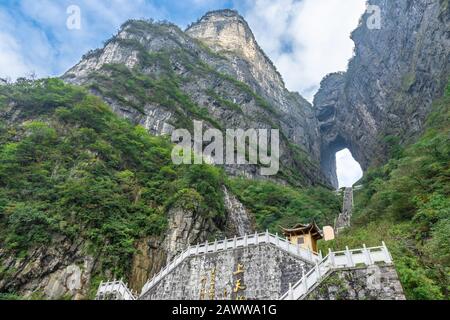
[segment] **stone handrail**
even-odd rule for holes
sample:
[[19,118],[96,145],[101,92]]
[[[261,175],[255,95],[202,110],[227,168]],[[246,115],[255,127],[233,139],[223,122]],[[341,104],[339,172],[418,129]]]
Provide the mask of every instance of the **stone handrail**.
[[109,295],[117,297],[117,300],[136,300],[135,295],[130,291],[125,283],[121,280],[113,280],[115,281],[104,282],[106,283],[101,282],[98,289],[96,297],[97,300],[108,300],[103,298]]
[[318,264],[322,259],[321,253],[318,254],[309,250],[303,248],[299,245],[294,245],[287,240],[278,236],[278,234],[274,235],[267,231],[264,233],[256,233],[252,235],[247,235],[240,237],[235,237],[231,239],[225,239],[220,241],[206,242],[203,244],[198,244],[194,246],[190,246],[184,251],[176,257],[164,268],[150,280],[145,284],[141,292],[141,296],[143,295],[161,280],[165,276],[186,259],[191,256],[228,250],[244,247],[251,245],[257,245],[261,243],[269,243],[276,246],[276,247],[304,260],[311,264]]
[[374,264],[377,262],[384,262],[390,264],[392,263],[392,258],[384,242],[383,241],[382,246],[368,248],[364,245],[362,249],[349,250],[348,247],[344,251],[330,252],[324,259],[308,272],[302,276],[302,277],[297,283],[290,287],[288,291],[279,300],[300,300],[305,297],[316,284],[320,283],[323,278],[331,271],[341,268],[355,267],[357,265],[364,265],[369,266]]

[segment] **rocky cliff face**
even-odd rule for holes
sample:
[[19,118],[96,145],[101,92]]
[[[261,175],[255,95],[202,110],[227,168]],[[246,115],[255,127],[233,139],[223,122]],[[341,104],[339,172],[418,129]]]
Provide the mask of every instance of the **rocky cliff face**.
[[185,32],[193,38],[200,40],[215,52],[222,54],[228,58],[231,62],[231,66],[235,70],[238,80],[248,83],[255,89],[266,95],[268,99],[275,100],[282,106],[287,108],[284,85],[281,75],[277,71],[273,64],[258,45],[250,28],[245,20],[234,11],[228,10],[209,12],[198,21],[190,26]]
[[[223,10],[209,13],[184,32],[172,24],[140,21],[130,21],[124,24],[118,34],[106,43],[105,47],[85,55],[81,61],[64,75],[65,80],[72,83],[90,85],[93,92],[101,96],[119,114],[143,125],[153,134],[170,134],[175,127],[192,125],[193,120],[204,121],[206,127],[247,129],[252,128],[281,129],[281,173],[275,180],[281,180],[304,186],[314,184],[327,184],[318,164],[320,150],[316,120],[312,106],[298,94],[289,92],[285,87],[280,75],[258,45],[247,23],[235,11]],[[121,91],[128,84],[119,82],[116,70],[111,70],[110,64],[124,64],[138,81],[145,76],[163,86],[146,89],[145,84],[133,83],[130,87],[143,86],[143,92]],[[240,167],[227,165],[228,174],[259,177],[257,168],[250,166]],[[169,85],[174,85],[173,91],[178,91],[175,98],[170,91]],[[115,92],[110,92],[110,87],[119,87]],[[132,75],[126,75],[128,81],[134,80]],[[170,78],[171,84],[165,83]]]
[[[142,21],[126,22],[117,35],[105,43],[104,48],[89,53],[62,77],[65,81],[88,86],[93,93],[103,98],[117,114],[145,127],[152,135],[170,134],[175,127],[190,127],[193,120],[203,120],[206,127],[227,128],[280,128],[282,133],[281,158],[282,173],[275,180],[303,186],[331,183],[337,185],[335,170],[335,152],[347,146],[364,169],[386,157],[392,137],[397,137],[400,143],[406,142],[420,132],[432,100],[441,94],[449,75],[450,25],[448,0],[370,0],[371,4],[379,5],[382,10],[381,30],[369,30],[363,22],[352,35],[356,45],[355,56],[351,61],[347,72],[329,75],[324,80],[312,106],[299,95],[286,90],[281,76],[259,47],[247,23],[235,11],[225,10],[208,13],[184,32],[174,25]],[[58,298],[67,295],[77,298],[86,297],[96,269],[96,258],[86,254],[82,241],[74,243],[61,239],[59,248],[38,248],[32,251],[25,260],[12,259],[0,250],[1,266],[10,273],[7,278],[0,279],[0,291],[12,291],[29,296],[36,292],[43,292],[48,298]],[[134,256],[130,278],[131,286],[137,290],[172,257],[189,245],[205,241],[215,234],[240,235],[254,231],[251,215],[228,190],[224,190],[227,217],[219,223],[203,215],[199,208],[174,205],[168,211],[168,232],[161,237],[141,239],[137,244],[138,253]],[[229,174],[259,178],[257,167],[226,167]]]
[[173,258],[184,250],[190,245],[199,244],[211,239],[212,234],[219,235],[225,234],[227,237],[242,236],[255,233],[253,216],[226,187],[223,187],[224,201],[226,212],[225,225],[218,224],[203,215],[200,207],[196,206],[192,206],[192,202],[185,198],[183,198],[170,209],[168,213],[168,225],[166,234],[159,238],[144,239],[137,244],[137,252],[134,257],[132,269],[130,277],[130,286],[134,291],[139,291],[148,280],[167,264],[171,262]]
[[58,247],[41,247],[31,251],[25,259],[17,259],[0,249],[0,258],[2,262],[2,268],[7,271],[7,276],[0,278],[0,292],[7,292],[11,290],[27,297],[34,297],[39,298],[43,296],[49,299],[59,299],[65,297],[70,297],[74,299],[81,299],[86,298],[89,293],[90,282],[95,266],[96,258],[86,254],[84,250],[84,242],[80,238],[78,242],[74,243],[64,238],[60,238]]
[[348,147],[363,169],[384,162],[389,155],[389,148],[392,143],[402,144],[411,140],[420,132],[433,100],[442,94],[450,73],[450,10],[448,0],[402,0],[398,1],[372,0],[368,4],[380,6],[381,12],[381,29],[368,29],[366,22],[370,14],[366,13],[363,17],[359,26],[352,34],[355,45],[355,55],[350,62],[346,73],[331,74],[322,81],[321,87],[314,100],[318,120],[320,124],[321,148],[321,165],[324,172],[336,187],[335,152]]
[[252,213],[248,211],[240,201],[225,187],[223,188],[224,198],[224,202],[228,216],[226,226],[226,232],[227,236],[231,237],[238,236],[242,236],[252,234],[256,231],[254,218]]

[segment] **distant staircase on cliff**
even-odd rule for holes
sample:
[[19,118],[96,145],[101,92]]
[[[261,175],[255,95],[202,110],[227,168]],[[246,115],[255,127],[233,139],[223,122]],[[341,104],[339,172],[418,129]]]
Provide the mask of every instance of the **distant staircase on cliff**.
[[348,187],[344,189],[343,202],[342,211],[339,215],[335,223],[335,229],[337,234],[344,229],[350,227],[353,207],[353,189],[352,187]]

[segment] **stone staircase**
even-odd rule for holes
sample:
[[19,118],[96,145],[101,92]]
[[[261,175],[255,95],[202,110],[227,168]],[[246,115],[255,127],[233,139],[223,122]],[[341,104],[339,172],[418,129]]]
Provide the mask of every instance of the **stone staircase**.
[[383,241],[382,246],[367,248],[364,244],[362,249],[349,250],[347,246],[345,251],[330,252],[320,263],[316,263],[315,267],[305,274],[302,277],[299,281],[289,288],[288,292],[286,292],[279,300],[302,300],[333,271],[345,268],[349,268],[357,266],[371,266],[376,263],[383,262],[387,264],[392,264],[392,258],[384,242]]
[[316,264],[322,260],[322,255],[303,248],[299,245],[294,245],[287,240],[278,236],[278,234],[274,235],[267,231],[264,233],[256,233],[252,235],[245,235],[241,237],[235,237],[231,239],[225,239],[221,241],[215,241],[211,243],[207,242],[203,244],[198,244],[194,246],[189,246],[184,252],[180,254],[169,264],[150,280],[145,284],[140,295],[143,295],[155,285],[165,276],[185,260],[191,256],[209,253],[214,253],[223,250],[231,250],[242,247],[246,247],[250,245],[257,245],[261,243],[269,243],[284,251],[285,251],[311,264]]
[[96,300],[136,300],[136,296],[129,290],[127,285],[121,280],[113,280],[115,281],[104,282],[106,283],[101,282],[98,289],[96,296]]
[[[281,237],[277,234],[273,235],[267,231],[263,233],[259,233],[226,239],[220,241],[208,242],[191,246],[177,256],[165,267],[157,274],[145,284],[139,296],[142,296],[156,285],[162,279],[184,261],[190,257],[210,253],[215,253],[221,251],[247,247],[247,246],[268,243],[294,256],[303,260],[311,265],[319,263],[322,259],[322,254],[311,251],[303,248],[299,245],[295,245],[291,243],[286,239]],[[123,290],[122,285],[126,287],[123,283],[114,281],[101,284],[98,290],[97,297],[101,297],[109,294],[112,296],[119,292],[123,296],[124,300],[133,300],[137,298],[132,294],[122,294]]]
[[99,287],[96,300],[136,300],[143,296],[154,287],[166,276],[184,261],[190,257],[251,246],[256,246],[260,244],[270,244],[281,250],[301,259],[313,267],[307,272],[302,274],[300,280],[293,285],[289,285],[289,290],[281,296],[280,300],[302,300],[329,275],[336,270],[362,266],[371,266],[381,262],[392,266],[392,258],[384,242],[378,247],[367,247],[363,244],[363,248],[350,250],[347,246],[346,250],[333,252],[330,250],[327,256],[323,258],[321,253],[316,253],[293,244],[277,235],[273,235],[267,231],[264,233],[257,233],[220,241],[208,242],[189,247],[175,258],[164,268],[144,285],[140,295],[133,294],[122,281],[116,281],[101,283]]
[[348,187],[344,189],[343,202],[342,211],[339,215],[335,223],[335,229],[337,234],[344,229],[350,227],[353,207],[353,189],[352,187]]

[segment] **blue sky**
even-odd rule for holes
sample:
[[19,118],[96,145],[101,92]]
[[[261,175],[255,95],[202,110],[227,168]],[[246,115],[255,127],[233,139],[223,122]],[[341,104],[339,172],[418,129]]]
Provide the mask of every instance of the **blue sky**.
[[[79,60],[81,56],[89,50],[101,46],[103,42],[116,32],[120,25],[129,18],[153,18],[157,20],[167,19],[183,27],[200,16],[205,12],[217,7],[222,8],[234,7],[230,1],[214,1],[210,2],[198,0],[188,1],[174,1],[114,0],[110,1],[98,0],[2,0],[0,4],[0,44],[0,49],[6,57],[1,66],[0,76],[9,76],[14,78],[28,72],[35,71],[39,76],[58,75],[62,73]],[[69,16],[66,11],[70,5],[78,5],[81,10],[81,30],[69,30],[66,26],[66,21]],[[5,62],[11,58],[10,63]]]
[[[355,29],[365,8],[365,0],[175,0],[171,1],[153,0],[0,0],[0,77],[8,77],[12,79],[34,73],[39,77],[54,76],[60,75],[79,61],[82,55],[91,49],[101,47],[103,42],[115,33],[123,22],[131,18],[152,18],[156,20],[167,20],[177,24],[183,29],[190,23],[196,20],[209,10],[228,8],[237,9],[249,23],[259,44],[272,60],[284,78],[288,89],[299,92],[310,101],[318,88],[321,80],[329,72],[344,71],[353,52],[353,43],[349,37],[351,31]],[[69,30],[66,25],[68,17],[67,8],[72,5],[79,6],[81,15],[81,30]],[[344,167],[346,172],[352,172],[357,175],[358,169],[345,154],[338,161],[338,167]],[[342,177],[343,184],[351,184],[352,178]]]

